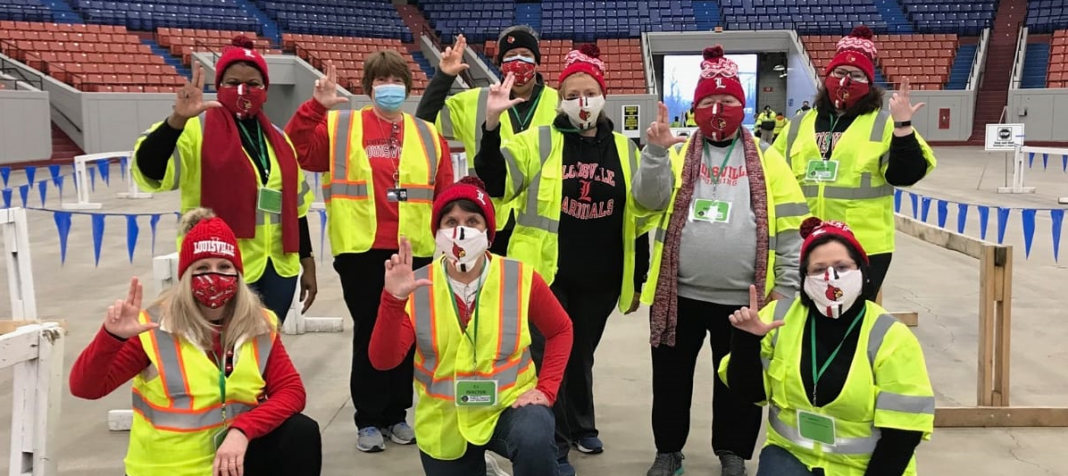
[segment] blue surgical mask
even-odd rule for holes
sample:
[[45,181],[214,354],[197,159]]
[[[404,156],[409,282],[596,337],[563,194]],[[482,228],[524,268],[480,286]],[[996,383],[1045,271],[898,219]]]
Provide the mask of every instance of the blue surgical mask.
[[374,101],[377,106],[388,112],[392,112],[400,109],[406,98],[406,89],[404,85],[398,84],[382,84],[374,87]]

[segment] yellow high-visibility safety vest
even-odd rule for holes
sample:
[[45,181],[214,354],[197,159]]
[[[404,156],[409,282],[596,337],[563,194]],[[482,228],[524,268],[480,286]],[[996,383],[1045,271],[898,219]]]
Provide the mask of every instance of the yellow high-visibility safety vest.
[[[468,175],[477,176],[474,164],[475,157],[480,147],[483,133],[482,127],[486,120],[486,105],[489,93],[489,87],[471,89],[451,96],[446,101],[438,116],[436,124],[439,131],[448,140],[460,140],[463,144],[467,159]],[[545,85],[539,96],[533,100],[537,101],[536,109],[532,111],[527,129],[551,125],[557,115],[556,109],[559,101],[558,91]],[[502,230],[506,225],[515,203],[493,198],[497,220],[497,231]],[[502,144],[516,134],[510,115],[507,111],[500,116],[500,132]]]
[[[363,110],[328,111],[327,120],[330,150],[330,172],[323,179],[323,193],[328,217],[327,228],[333,254],[361,253],[371,249],[375,239],[377,226],[374,183],[371,165],[363,145]],[[440,136],[429,123],[404,113],[404,134],[399,165],[400,188],[407,189],[407,201],[399,202],[398,235],[409,238],[415,257],[429,257],[435,252],[435,239],[430,230],[435,181],[441,153]]]
[[[210,473],[215,455],[213,436],[236,417],[256,407],[265,387],[264,375],[276,334],[277,320],[273,313],[264,309],[264,316],[270,323],[271,332],[240,342],[234,353],[233,370],[226,379],[226,422],[222,417],[219,380],[220,370],[203,349],[184,338],[159,328],[143,333],[138,336],[151,365],[134,378],[132,389],[133,420],[125,463],[126,474],[130,476],[203,476]],[[159,308],[151,308],[141,312],[140,322],[159,322]]]
[[[418,396],[415,412],[416,441],[421,451],[438,460],[456,460],[463,456],[469,443],[475,445],[486,445],[492,436],[500,414],[514,403],[520,395],[536,387],[538,379],[529,348],[531,341],[528,320],[528,307],[534,269],[519,261],[494,255],[488,263],[489,270],[477,302],[477,308],[465,330],[461,330],[453,296],[444,268],[445,260],[441,259],[415,271],[415,279],[431,279],[432,285],[417,289],[408,301],[407,311],[416,335],[414,386]],[[484,407],[457,406],[455,387],[459,378],[467,380],[497,380],[498,393],[496,405]]]
[[[180,190],[182,214],[201,206],[201,155],[204,133],[202,126],[205,114],[188,120],[179,138],[163,179],[158,181],[145,177],[133,157],[133,177],[140,188],[151,193]],[[238,244],[242,257],[244,272],[243,276],[247,282],[256,282],[261,278],[269,258],[279,277],[296,277],[300,271],[299,253],[284,253],[282,236],[281,217],[256,209],[256,237],[249,239],[239,239]],[[256,177],[257,187],[282,190],[282,175],[274,149],[268,141],[267,147],[270,164],[270,170],[266,186],[261,183],[253,158],[245,154]],[[303,172],[297,164],[297,178],[299,186],[297,197],[297,207],[298,217],[305,217],[314,199],[314,194],[307,182]],[[135,150],[139,149],[144,139],[163,122],[155,124],[142,134],[136,143]],[[282,129],[274,126],[287,141],[292,148],[292,144]],[[180,251],[182,237],[178,237],[177,246]]]
[[[832,152],[831,159],[838,161],[837,179],[833,182],[808,181],[805,176],[809,161],[822,159],[815,137],[815,126],[818,113],[815,108],[797,115],[790,123],[786,135],[780,135],[772,147],[785,157],[799,183],[814,215],[824,220],[841,221],[848,224],[867,253],[873,255],[893,252],[895,248],[895,232],[893,202],[894,187],[887,182],[884,175],[889,163],[889,152],[894,126],[888,110],[881,110],[858,116],[842,135]],[[932,150],[917,131],[915,135],[928,162],[927,174],[936,167],[936,159]]]
[[[503,145],[501,151],[506,163],[508,176],[504,200],[511,200],[523,193],[525,198],[516,202],[516,225],[508,247],[508,256],[520,260],[534,267],[549,285],[554,281],[558,266],[558,235],[562,201],[562,170],[564,134],[552,126],[540,126],[517,135]],[[620,160],[627,197],[624,212],[623,249],[624,264],[619,309],[624,310],[630,307],[634,294],[635,238],[648,230],[650,222],[631,195],[632,177],[638,166],[638,148],[630,139],[618,133],[612,132]]]
[[[759,314],[763,321],[786,320],[786,325],[772,331],[762,339],[761,359],[764,370],[765,405],[770,403],[767,445],[774,445],[786,449],[810,469],[823,468],[827,476],[863,476],[880,436],[880,428],[923,432],[925,440],[929,440],[934,426],[935,399],[920,345],[910,330],[874,302],[868,302],[858,331],[860,336],[845,385],[836,399],[820,408],[812,407],[800,373],[811,370],[801,368],[802,351],[810,344],[804,337],[809,311],[799,298],[791,302],[771,302]],[[836,444],[831,446],[801,438],[796,422],[798,410],[829,416],[835,419]],[[727,355],[717,371],[721,380],[728,384],[727,371],[731,356]],[[916,462],[914,457],[903,475],[916,476]]]
[[[764,167],[765,184],[766,188],[769,243],[765,284],[766,294],[770,294],[774,288],[776,277],[774,273],[778,238],[786,233],[792,233],[795,240],[800,240],[799,229],[802,222],[810,215],[808,207],[797,184],[777,154],[765,154],[758,139],[754,139],[760,160]],[[675,177],[671,199],[666,210],[658,218],[648,279],[644,287],[641,299],[644,304],[652,305],[655,299],[657,283],[662,264],[664,243],[675,205],[675,201],[683,181],[682,175],[686,154],[693,141],[693,136],[687,142],[669,150],[673,172]]]

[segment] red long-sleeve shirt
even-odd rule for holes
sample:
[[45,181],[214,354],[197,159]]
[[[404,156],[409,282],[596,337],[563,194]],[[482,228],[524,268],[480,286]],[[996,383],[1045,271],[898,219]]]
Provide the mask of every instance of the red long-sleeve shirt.
[[[395,187],[394,174],[398,167],[405,131],[403,120],[394,133],[392,124],[379,118],[371,108],[361,111],[363,128],[363,147],[368,156],[373,176],[374,199],[377,223],[376,236],[372,248],[392,250],[398,249],[398,231],[399,211],[397,202],[390,202],[387,198],[387,190]],[[330,144],[326,119],[328,110],[313,99],[302,104],[286,126],[286,131],[295,147],[301,167],[312,172],[328,172],[330,168]],[[454,181],[450,150],[445,139],[441,137],[439,162],[435,178],[434,195],[438,195]]]
[[[94,400],[106,396],[145,369],[151,363],[138,337],[121,340],[110,334],[102,327],[94,339],[74,363],[69,380],[71,392],[76,397]],[[236,417],[231,424],[231,428],[238,429],[251,440],[266,435],[275,429],[291,416],[303,410],[306,402],[306,392],[300,377],[283,346],[280,337],[276,337],[269,355],[264,377],[265,385],[264,393],[267,399],[251,410]]]
[[[534,273],[528,308],[529,321],[547,338],[542,365],[538,373],[537,387],[551,402],[555,402],[558,389],[563,377],[572,346],[573,328],[569,317],[543,279]],[[373,332],[369,350],[370,361],[375,368],[381,370],[391,369],[401,364],[415,340],[415,332],[405,308],[408,300],[400,300],[383,290],[376,324]],[[463,299],[453,295],[465,325],[471,313]]]

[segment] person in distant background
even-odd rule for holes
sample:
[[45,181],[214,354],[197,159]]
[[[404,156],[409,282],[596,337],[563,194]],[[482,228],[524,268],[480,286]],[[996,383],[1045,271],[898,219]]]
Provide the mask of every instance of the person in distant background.
[[775,117],[775,125],[773,133],[774,133],[772,141],[774,141],[774,137],[777,137],[786,126],[788,121],[783,113],[777,113]]
[[[522,99],[501,116],[501,137],[504,142],[526,130],[552,124],[556,117],[556,106],[559,100],[558,91],[546,85],[538,70],[542,57],[537,33],[527,25],[508,27],[499,34],[496,61],[503,75],[512,74],[514,81],[510,94],[511,99]],[[470,67],[462,62],[466,44],[466,38],[460,34],[455,44],[443,52],[438,72],[431,81],[419,104],[416,116],[430,122],[436,122],[439,132],[449,140],[456,139],[463,143],[467,161],[468,175],[476,175],[474,160],[480,144],[486,119],[485,105],[490,91],[489,87],[473,88],[446,98],[457,76]],[[514,203],[495,198],[494,202],[498,218],[496,238],[491,249],[493,253],[503,256],[507,255],[508,246],[515,224]]]
[[139,187],[151,193],[180,189],[182,212],[201,207],[210,208],[235,230],[244,261],[245,279],[283,323],[294,298],[299,273],[303,313],[311,306],[317,293],[315,263],[306,215],[314,196],[297,162],[297,155],[285,133],[271,122],[262,109],[267,99],[269,80],[267,64],[248,38],[238,35],[217,62],[214,84],[218,92],[216,101],[203,101],[204,74],[199,62],[194,62],[192,80],[178,91],[173,111],[167,119],[150,127],[136,142],[133,175]]
[[771,109],[770,105],[766,105],[762,112],[756,117],[755,122],[756,130],[754,135],[769,143],[773,142],[775,123],[775,112]]
[[795,115],[798,114],[809,111],[811,108],[809,101],[803,101],[802,107],[798,109],[795,113]]
[[695,103],[692,102],[690,108],[686,111],[685,116],[685,127],[697,127],[695,115]]
[[675,116],[673,122],[672,120],[671,126],[672,128],[676,128],[680,127],[679,116]]

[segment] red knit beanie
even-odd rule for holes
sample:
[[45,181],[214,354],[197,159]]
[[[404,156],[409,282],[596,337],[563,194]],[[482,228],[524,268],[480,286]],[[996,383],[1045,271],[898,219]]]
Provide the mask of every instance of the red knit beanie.
[[485,185],[482,180],[474,176],[467,176],[447,188],[434,200],[432,210],[432,233],[436,235],[439,228],[442,213],[446,206],[455,201],[465,199],[470,201],[479,207],[487,225],[487,237],[491,243],[495,237],[496,225],[494,205],[485,189]]
[[584,44],[577,50],[572,50],[565,58],[565,68],[560,74],[557,85],[560,86],[570,76],[577,73],[586,73],[593,77],[598,83],[603,94],[607,94],[607,90],[604,78],[605,70],[604,64],[600,58],[600,49],[594,44]]
[[178,268],[179,276],[183,276],[188,268],[196,261],[207,258],[223,258],[230,261],[239,273],[243,273],[243,266],[241,256],[236,237],[231,229],[222,219],[213,216],[199,220],[184,237],[181,245]]
[[863,248],[857,240],[851,229],[844,223],[836,221],[823,221],[815,217],[810,217],[803,222],[800,228],[800,233],[804,241],[803,241],[800,253],[800,258],[803,263],[808,255],[815,240],[823,236],[834,236],[839,238],[846,242],[851,247],[858,252],[865,263],[869,262],[868,256]]
[[216,70],[215,85],[217,90],[220,86],[225,72],[232,63],[244,61],[251,63],[259,70],[263,77],[265,87],[269,85],[269,80],[267,64],[262,56],[254,50],[254,44],[252,40],[243,35],[238,35],[232,40],[231,45],[224,48],[223,53],[216,64]]
[[873,33],[868,27],[861,25],[854,28],[849,36],[843,37],[837,44],[837,53],[825,69],[825,75],[829,75],[836,67],[845,65],[857,67],[863,71],[868,78],[869,82],[874,81],[874,65],[877,55],[877,50],[873,41]]
[[701,75],[694,94],[694,104],[700,104],[701,100],[708,96],[718,94],[727,94],[734,97],[744,105],[746,101],[743,88],[738,77],[738,67],[736,63],[725,57],[722,46],[716,45],[704,49],[703,55],[704,59],[701,64]]

